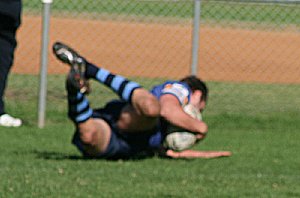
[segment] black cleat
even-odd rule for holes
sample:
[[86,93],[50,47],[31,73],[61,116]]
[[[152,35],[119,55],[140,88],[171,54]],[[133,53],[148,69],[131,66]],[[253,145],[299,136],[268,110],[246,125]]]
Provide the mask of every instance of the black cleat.
[[86,62],[84,58],[79,55],[76,51],[64,44],[59,42],[55,42],[53,46],[53,52],[56,56],[58,59],[64,63],[69,64],[71,68],[67,78],[69,84],[70,83],[77,91],[78,89],[81,93],[88,94],[90,91],[89,84],[86,78],[85,79]]
[[59,60],[63,62],[64,63],[68,64],[71,66],[74,64],[79,63],[84,61],[82,57],[74,50],[66,45],[60,42],[55,42],[53,46],[53,52]]

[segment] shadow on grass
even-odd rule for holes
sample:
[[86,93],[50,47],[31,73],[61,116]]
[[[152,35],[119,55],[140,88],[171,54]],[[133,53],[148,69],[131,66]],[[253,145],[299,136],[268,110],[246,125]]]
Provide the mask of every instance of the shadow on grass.
[[152,155],[140,155],[132,157],[122,157],[106,159],[100,158],[90,157],[79,155],[73,155],[61,153],[53,151],[39,151],[35,150],[31,152],[34,153],[39,159],[52,160],[59,160],[57,161],[64,160],[107,160],[111,161],[126,160],[135,161],[152,158],[154,156]]
[[[39,151],[35,150],[31,152],[34,153],[39,159],[52,160],[62,161],[63,160],[82,160],[86,161],[93,160],[98,160],[117,161],[121,160],[128,161],[141,161],[146,159],[150,159],[155,157],[159,158],[163,160],[182,161],[192,161],[197,159],[179,158],[177,159],[159,155],[149,154],[141,154],[136,156],[130,157],[106,158],[100,158],[90,157],[79,155],[74,155],[66,154],[58,152],[50,151]],[[208,160],[213,160],[218,158],[213,158],[215,159],[205,159]]]
[[31,152],[34,153],[37,157],[37,158],[41,159],[52,160],[85,160],[90,158],[85,158],[84,156],[78,155],[73,155],[67,154],[51,151],[39,151],[35,150]]

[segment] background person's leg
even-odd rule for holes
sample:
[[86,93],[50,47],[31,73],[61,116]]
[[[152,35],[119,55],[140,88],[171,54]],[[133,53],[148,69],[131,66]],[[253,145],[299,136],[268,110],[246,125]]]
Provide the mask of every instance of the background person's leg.
[[17,44],[16,39],[16,32],[21,22],[21,0],[15,1],[0,1],[0,125],[5,126],[14,126],[16,127],[22,124],[21,120],[13,117],[5,113],[5,109],[4,98],[5,90],[10,69],[13,64],[14,56],[14,52]]
[[4,99],[3,101],[4,96],[4,92],[6,85],[9,71],[12,65],[13,61],[13,56],[14,50],[16,45],[11,34],[12,33],[4,32],[0,32],[0,115],[4,114],[5,113],[4,104]]
[[[13,32],[5,31],[1,30],[3,31],[0,31],[0,124],[1,126],[12,127],[18,127],[22,125],[22,121],[20,119],[16,118],[13,117],[6,113],[5,109],[4,96],[8,77],[10,69],[13,63],[14,50],[15,50],[16,43],[14,39],[14,34]],[[0,22],[1,23],[2,18]]]

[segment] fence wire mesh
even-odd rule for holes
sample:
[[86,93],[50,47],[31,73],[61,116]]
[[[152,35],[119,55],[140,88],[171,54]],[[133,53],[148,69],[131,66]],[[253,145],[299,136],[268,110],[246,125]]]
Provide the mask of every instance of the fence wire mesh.
[[[300,47],[300,5],[298,1],[215,1],[203,0],[201,4],[201,17],[199,51],[198,76],[209,82],[211,89],[211,105],[225,112],[234,111],[233,107],[237,102],[244,103],[244,110],[251,113],[258,110],[262,112],[279,107],[281,112],[285,109],[294,109],[299,112],[300,103],[296,100],[300,93],[299,87],[300,79]],[[58,1],[54,0],[51,9],[50,36],[50,44],[57,40],[65,42],[73,47],[92,62],[120,74],[136,79],[144,85],[148,87],[164,79],[178,79],[190,73],[192,41],[194,1],[163,0],[159,1],[117,0],[72,0]],[[41,30],[41,15],[42,5],[39,0],[24,0],[23,5],[23,23],[18,35],[19,45],[17,51],[13,72],[17,74],[24,74],[37,75],[39,71]],[[49,90],[48,99],[60,94],[64,85],[57,83],[69,69],[60,63],[49,52]],[[251,105],[255,100],[256,110]],[[232,97],[237,94],[241,97]]]

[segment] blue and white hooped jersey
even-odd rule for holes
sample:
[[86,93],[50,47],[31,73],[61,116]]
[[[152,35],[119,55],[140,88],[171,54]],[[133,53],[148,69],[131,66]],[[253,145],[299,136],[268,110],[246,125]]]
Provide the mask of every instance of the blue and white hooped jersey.
[[171,94],[175,96],[183,107],[185,105],[188,103],[189,103],[192,91],[191,90],[186,83],[177,81],[168,81],[164,83],[153,87],[153,88],[151,91],[151,93],[159,99],[162,95],[167,94]]
[[[152,94],[158,99],[163,95],[167,94],[171,94],[175,96],[178,100],[182,106],[183,106],[189,103],[192,91],[191,90],[186,83],[181,82],[177,81],[168,81],[164,83],[153,87],[151,91]],[[159,148],[161,145],[165,137],[165,132],[167,124],[164,120],[161,120],[158,127],[157,132],[152,135],[149,139],[149,146],[152,148]]]

